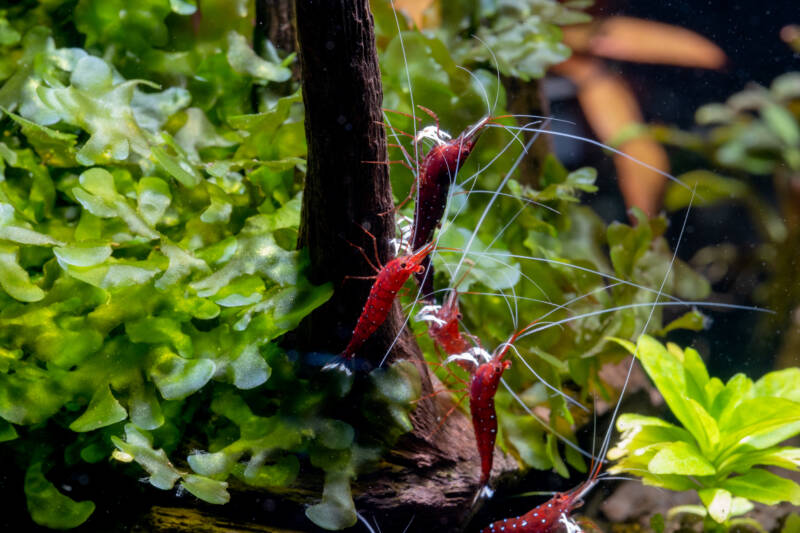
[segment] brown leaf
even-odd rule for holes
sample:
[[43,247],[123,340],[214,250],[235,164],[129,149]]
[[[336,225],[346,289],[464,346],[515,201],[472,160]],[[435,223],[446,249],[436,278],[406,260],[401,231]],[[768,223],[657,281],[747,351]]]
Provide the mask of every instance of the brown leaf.
[[613,17],[590,24],[578,25],[563,28],[565,43],[575,51],[613,59],[645,63],[665,64],[688,67],[715,69],[723,67],[727,59],[725,53],[715,44],[708,39],[688,29],[662,23],[629,17]]
[[[602,142],[609,144],[624,130],[643,122],[642,114],[635,96],[622,79],[608,70],[600,60],[586,57],[576,56],[556,66],[552,70],[571,79],[578,86],[578,99],[589,124]],[[659,211],[665,179],[662,175],[622,156],[614,156],[621,191],[628,207],[637,206],[651,216]],[[616,148],[639,160],[665,172],[670,169],[665,151],[659,144],[647,137],[639,136],[628,140]]]

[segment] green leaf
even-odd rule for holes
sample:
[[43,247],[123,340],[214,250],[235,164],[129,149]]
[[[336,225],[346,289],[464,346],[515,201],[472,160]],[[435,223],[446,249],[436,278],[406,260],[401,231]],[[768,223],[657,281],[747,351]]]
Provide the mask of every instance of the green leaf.
[[[724,202],[739,201],[745,200],[752,192],[747,183],[741,180],[725,177],[709,171],[701,170],[696,170],[680,175],[679,179],[690,188],[674,183],[670,183],[667,188],[664,200],[664,205],[668,210],[673,211],[687,207],[691,200],[693,207],[710,206]],[[695,192],[692,200],[692,188]]]
[[716,420],[710,416],[703,406],[692,398],[687,398],[687,407],[694,416],[698,424],[697,433],[692,433],[705,454],[711,455],[717,448],[720,443],[720,430]]
[[[521,278],[521,268],[518,262],[512,258],[510,252],[495,248],[487,248],[486,244],[477,236],[473,237],[473,232],[465,228],[450,225],[439,233],[439,245],[446,248],[461,250],[466,250],[469,243],[469,252],[464,256],[474,262],[465,273],[459,287],[464,290],[468,290],[475,282],[479,282],[489,288],[495,290],[507,289],[517,285]],[[436,268],[443,271],[448,271],[445,264],[448,259],[445,254],[435,255],[433,262]]]
[[698,352],[691,347],[687,347],[683,352],[683,364],[697,388],[698,392],[704,390],[710,378],[708,372],[704,363]]
[[559,454],[557,444],[558,442],[552,433],[548,433],[546,438],[547,444],[547,455],[551,462],[555,471],[564,478],[569,478],[569,470]]
[[782,398],[800,403],[800,368],[794,367],[772,372],[765,375],[754,384],[751,394],[757,397],[771,397]]
[[132,5],[123,0],[80,0],[75,8],[74,18],[77,29],[86,35],[87,46],[98,45],[104,46],[113,45],[139,53],[152,46],[162,46],[167,43],[168,33],[164,20],[171,11],[171,6],[169,0],[144,0]]
[[742,401],[730,415],[720,419],[720,429],[724,434],[723,443],[725,447],[745,446],[751,448],[762,449],[779,443],[795,435],[800,433],[800,403],[794,402],[780,398],[753,398]]
[[682,329],[693,331],[701,331],[707,327],[708,323],[708,318],[698,310],[692,310],[671,321],[671,322],[659,330],[657,335],[662,337],[675,330]]
[[662,446],[656,454],[650,461],[648,465],[649,471],[655,474],[676,474],[683,475],[708,476],[716,474],[716,470],[712,464],[705,458],[697,447],[687,442],[673,442]]
[[180,323],[170,318],[162,317],[146,317],[135,321],[126,323],[125,330],[131,341],[140,343],[153,344],[160,344],[169,343],[175,348],[180,356],[185,357],[191,357],[194,351],[192,344],[191,337],[182,332]]
[[753,469],[745,474],[725,480],[719,483],[719,487],[730,491],[733,495],[769,505],[775,505],[784,501],[789,502],[793,505],[800,505],[800,485],[792,481],[760,469]]
[[138,183],[137,189],[138,211],[142,218],[153,228],[161,220],[170,204],[172,199],[171,193],[168,184],[164,181],[155,177],[144,177]]
[[228,503],[230,499],[230,495],[227,490],[228,484],[223,481],[218,481],[201,475],[187,474],[183,478],[179,485],[198,498],[206,502],[219,505]]
[[278,64],[272,63],[261,58],[248,46],[246,38],[234,31],[228,33],[227,38],[228,44],[227,59],[233,69],[239,73],[248,74],[257,80],[280,82],[287,81],[291,76],[291,70]]
[[735,410],[742,400],[746,398],[750,393],[753,383],[748,377],[741,373],[733,376],[725,385],[724,389],[718,393],[714,399],[709,413],[719,421],[722,422]]
[[149,144],[143,132],[136,122],[131,105],[135,87],[140,81],[115,82],[110,66],[102,59],[92,56],[85,56],[78,61],[71,74],[70,87],[52,87],[40,86],[36,92],[44,106],[55,112],[59,120],[79,127],[90,133],[90,138],[76,154],[76,161],[87,166],[112,160],[127,160],[131,152],[147,158],[150,154]]
[[19,125],[22,132],[45,163],[50,166],[59,167],[68,167],[77,166],[76,153],[77,135],[62,132],[34,122],[15,114],[4,108],[0,108]]
[[155,160],[166,172],[180,183],[186,187],[191,188],[195,187],[200,184],[203,178],[199,172],[187,161],[180,155],[171,155],[164,146],[152,146],[151,151],[152,155]]
[[800,73],[796,72],[787,72],[774,79],[771,85],[770,90],[777,100],[782,101],[788,101],[800,97]]
[[685,371],[680,361],[667,351],[665,347],[652,338],[646,335],[642,335],[637,344],[638,356],[643,366],[663,396],[670,409],[683,426],[687,428],[692,435],[699,439],[701,447],[707,447],[709,443],[702,423],[696,417],[695,407],[691,406],[688,398],[689,388]]
[[156,429],[164,424],[165,420],[164,416],[152,385],[136,382],[129,392],[129,409],[131,421],[135,425],[141,429],[150,430]]
[[[108,244],[104,244],[87,242],[81,242],[73,244],[54,248],[54,252],[59,262],[63,265],[69,265],[81,267],[86,267],[98,265],[106,261],[112,255],[112,248]],[[69,266],[64,266],[65,270]]]
[[107,386],[98,390],[92,398],[85,412],[78,418],[71,423],[69,427],[72,431],[81,432],[87,432],[119,422],[127,418],[127,412],[118,401],[114,397],[110,389]]
[[773,447],[762,450],[756,450],[746,449],[740,453],[736,453],[727,458],[720,466],[720,470],[733,471],[741,473],[745,472],[753,466],[760,465],[775,466],[791,470],[796,470],[800,469],[800,448],[790,447]]
[[191,360],[185,359],[167,350],[160,350],[158,355],[149,372],[150,376],[164,398],[168,400],[182,399],[201,389],[212,377],[216,369],[215,363],[207,359]]
[[190,284],[201,297],[213,296],[239,275],[259,273],[281,285],[293,285],[297,284],[299,253],[294,251],[286,251],[277,245],[273,235],[264,229],[266,220],[264,216],[255,216],[248,219],[244,228],[240,233],[236,250],[225,266],[212,274]]
[[31,282],[28,273],[18,264],[18,248],[16,247],[0,244],[0,285],[7,294],[18,301],[27,302],[35,302],[43,299],[45,294],[43,290]]
[[259,487],[284,487],[288,486],[295,481],[300,471],[300,463],[295,455],[286,455],[273,464],[269,465],[261,465],[256,468],[252,468],[249,464],[240,477],[247,483],[252,486]]
[[142,466],[150,475],[149,482],[154,486],[161,489],[171,489],[181,475],[170,462],[163,449],[156,450],[152,448],[152,439],[150,435],[128,423],[125,427],[125,441],[113,435],[111,439],[118,450],[113,454],[116,459],[126,462],[134,460]]
[[784,143],[791,146],[800,144],[800,127],[791,112],[784,107],[774,104],[770,104],[761,109],[761,114],[767,124],[771,129],[775,133],[781,138]]
[[16,439],[18,435],[13,425],[0,417],[0,442],[4,442]]
[[334,472],[326,473],[322,499],[320,503],[308,507],[305,512],[307,517],[318,526],[330,530],[339,530],[355,525],[357,517],[350,490],[350,479],[346,474]]
[[718,523],[723,523],[728,519],[731,514],[732,509],[733,497],[729,491],[722,489],[704,489],[698,490],[698,494],[706,508],[710,517]]
[[46,479],[42,471],[42,464],[37,462],[30,465],[25,473],[24,489],[27,499],[27,506],[33,521],[42,526],[55,529],[69,529],[74,528],[85,522],[93,512],[96,505],[90,501],[83,501],[77,502],[61,493],[50,481]]
[[800,533],[800,514],[793,512],[786,516],[786,518],[783,526],[780,533]]

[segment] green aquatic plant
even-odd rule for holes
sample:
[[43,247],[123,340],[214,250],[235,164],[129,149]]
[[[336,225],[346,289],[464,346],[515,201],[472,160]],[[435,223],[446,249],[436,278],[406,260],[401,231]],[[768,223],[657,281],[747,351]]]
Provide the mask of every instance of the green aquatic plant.
[[619,442],[608,453],[609,459],[619,461],[608,470],[612,473],[624,472],[640,477],[646,484],[678,491],[696,490],[709,516],[718,523],[724,523],[748,507],[750,500],[771,505],[786,501],[800,506],[800,485],[765,468],[775,467],[793,470],[800,468],[800,448],[780,445],[784,441],[800,433],[800,369],[794,368],[771,372],[755,382],[740,372],[724,383],[716,377],[710,377],[699,353],[690,347],[683,350],[674,344],[664,345],[644,334],[636,344],[619,339],[615,340],[638,357],[679,424],[670,423],[660,418],[635,414],[622,414],[617,421],[617,428],[622,434]]
[[[243,34],[253,16],[253,4],[244,2],[237,11],[224,2],[204,2],[204,10],[221,16],[204,19],[190,38],[181,33],[194,4],[156,0],[128,12],[129,25],[118,25],[119,5],[81,0],[65,26],[53,23],[55,5],[25,5],[1,11],[0,126],[0,440],[6,459],[25,471],[24,488],[32,520],[49,528],[73,528],[88,519],[96,506],[90,501],[74,502],[46,477],[53,468],[108,460],[138,476],[146,470],[150,485],[162,489],[183,489],[208,503],[227,503],[229,477],[250,486],[276,488],[292,484],[301,467],[317,471],[326,481],[321,503],[309,508],[309,517],[327,528],[341,528],[356,521],[349,481],[364,468],[372,468],[383,449],[411,426],[407,416],[418,390],[416,370],[402,364],[374,371],[356,398],[371,405],[368,422],[356,415],[340,421],[341,402],[350,407],[350,383],[326,376],[302,377],[303,357],[278,347],[277,340],[332,294],[331,284],[313,286],[306,277],[307,253],[296,249],[305,150],[299,92],[266,96],[265,85],[288,79],[287,61],[258,57]],[[181,78],[181,65],[203,76]],[[174,68],[162,70],[166,55]],[[171,38],[172,52],[160,48]]]

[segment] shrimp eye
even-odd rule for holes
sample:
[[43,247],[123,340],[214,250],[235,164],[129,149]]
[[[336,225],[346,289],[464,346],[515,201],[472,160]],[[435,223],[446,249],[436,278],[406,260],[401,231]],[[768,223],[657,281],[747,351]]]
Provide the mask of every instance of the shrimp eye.
[[458,317],[456,318],[460,320],[464,317],[463,316],[460,312],[458,313],[457,313],[456,317]]
[[501,372],[501,368],[499,367],[495,367],[494,369],[495,373],[499,373]]
[[407,264],[404,262],[403,261],[400,265],[401,268],[404,269],[406,268]]

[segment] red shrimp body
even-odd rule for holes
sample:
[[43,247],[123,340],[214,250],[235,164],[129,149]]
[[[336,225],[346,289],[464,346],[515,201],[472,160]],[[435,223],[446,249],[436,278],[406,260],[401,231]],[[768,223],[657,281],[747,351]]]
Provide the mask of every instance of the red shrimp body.
[[[428,328],[428,332],[431,338],[449,355],[455,355],[467,352],[473,347],[462,334],[459,328],[459,321],[461,316],[458,304],[458,292],[452,291],[445,300],[442,306],[434,315],[435,320],[430,320]],[[470,366],[467,369],[471,371],[472,365],[464,361],[458,361],[459,364],[463,363]]]
[[350,360],[366,341],[386,319],[393,302],[398,292],[411,275],[422,268],[420,263],[433,249],[434,244],[430,243],[415,253],[395,258],[381,268],[371,289],[352,336],[347,346],[340,355],[343,359]]
[[[435,230],[440,222],[445,210],[450,186],[454,176],[472,151],[481,131],[489,121],[489,116],[474,124],[454,139],[439,144],[431,149],[420,164],[418,178],[418,197],[416,203],[412,234],[412,248],[417,249],[432,239]],[[414,276],[422,288],[423,298],[433,294],[433,273],[430,263],[430,258],[423,260],[423,270]]]
[[582,504],[580,497],[585,491],[582,487],[573,491],[564,493],[557,493],[551,500],[537,506],[524,515],[497,521],[482,529],[480,533],[550,533],[565,527],[562,516],[569,517],[570,512]]
[[501,361],[503,353],[486,363],[480,365],[473,375],[470,382],[470,408],[475,436],[481,463],[480,485],[483,487],[487,486],[489,480],[493,462],[493,453],[497,432],[497,422],[494,399],[503,372],[511,366],[511,361]]

